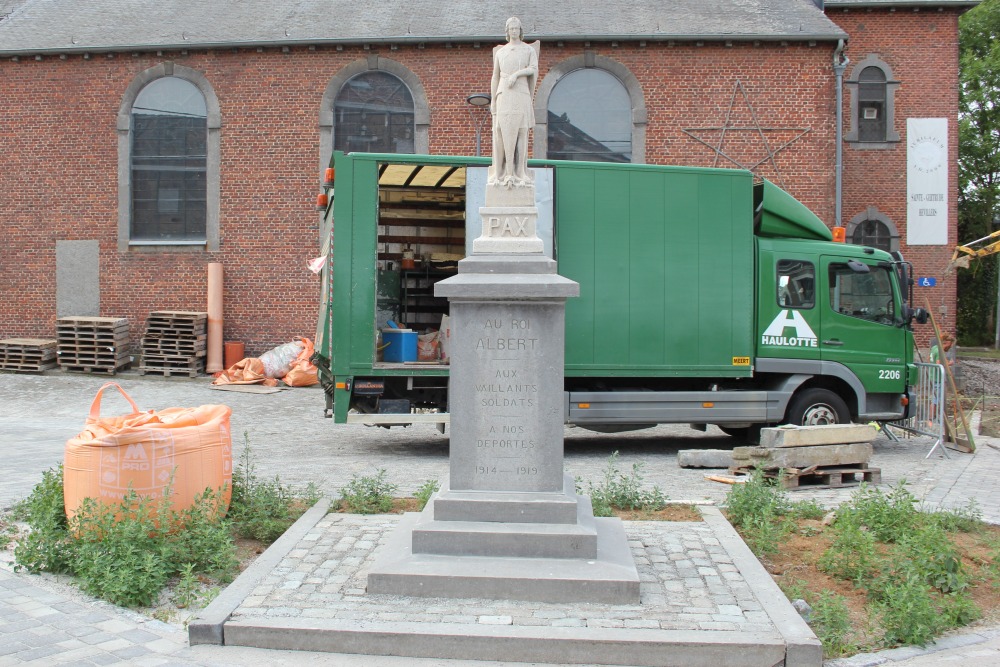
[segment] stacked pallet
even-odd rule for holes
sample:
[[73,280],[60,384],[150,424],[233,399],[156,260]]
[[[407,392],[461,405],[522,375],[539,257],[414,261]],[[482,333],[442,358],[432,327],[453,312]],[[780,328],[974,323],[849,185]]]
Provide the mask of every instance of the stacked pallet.
[[142,351],[143,363],[138,369],[140,374],[157,373],[165,376],[182,375],[193,377],[203,373],[207,346],[207,317],[207,312],[175,311],[159,311],[150,313],[142,341]]
[[20,372],[39,372],[57,366],[57,341],[50,339],[22,338],[0,340],[0,370]]
[[129,324],[127,318],[70,316],[57,319],[58,362],[61,369],[67,371],[114,374],[120,369],[128,367],[131,362],[129,332]]
[[807,488],[837,488],[862,482],[877,483],[881,482],[880,469],[868,467],[873,452],[871,443],[877,435],[876,429],[868,425],[844,424],[844,425],[798,426],[765,429],[761,430],[761,447],[738,447],[733,449],[731,473],[748,474],[756,468],[763,470],[764,476],[776,479],[784,488],[792,490]]

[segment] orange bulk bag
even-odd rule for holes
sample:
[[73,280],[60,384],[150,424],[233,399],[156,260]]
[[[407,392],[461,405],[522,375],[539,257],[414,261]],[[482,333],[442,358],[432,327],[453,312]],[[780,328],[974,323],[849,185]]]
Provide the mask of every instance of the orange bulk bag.
[[[107,505],[117,505],[131,488],[141,497],[159,499],[170,486],[172,509],[179,511],[189,508],[206,489],[223,490],[224,507],[228,508],[231,496],[232,472],[232,450],[230,428],[231,408],[223,405],[204,405],[193,408],[169,408],[159,411],[140,411],[133,399],[115,382],[108,382],[98,390],[85,423],[85,429],[66,443],[64,465],[64,500],[67,517],[73,519],[84,498],[93,498]],[[115,387],[132,406],[132,414],[116,417],[100,417],[100,406],[103,390]]]

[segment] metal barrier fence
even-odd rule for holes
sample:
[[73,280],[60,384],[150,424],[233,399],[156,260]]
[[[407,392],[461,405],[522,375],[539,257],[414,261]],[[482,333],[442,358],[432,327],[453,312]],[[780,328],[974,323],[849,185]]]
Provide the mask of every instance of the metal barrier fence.
[[[910,396],[909,418],[899,421],[887,422],[883,425],[917,434],[933,437],[937,439],[925,458],[930,456],[939,447],[947,459],[947,451],[944,445],[945,437],[945,395],[944,386],[945,370],[942,364],[916,363],[918,370],[918,381]],[[882,429],[891,439],[897,439],[889,429]]]

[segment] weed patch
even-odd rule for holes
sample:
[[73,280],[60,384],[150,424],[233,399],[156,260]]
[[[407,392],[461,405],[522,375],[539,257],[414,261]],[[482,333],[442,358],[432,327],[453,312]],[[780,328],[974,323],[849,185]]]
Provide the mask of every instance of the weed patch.
[[[388,513],[393,507],[393,495],[398,488],[398,484],[390,483],[387,479],[387,473],[386,469],[380,469],[375,476],[363,476],[353,475],[351,480],[341,489],[341,500],[347,511],[360,514]],[[427,494],[428,500],[431,494]]]
[[618,463],[619,452],[615,451],[609,458],[604,473],[603,479],[597,486],[592,482],[588,482],[588,494],[592,501],[594,515],[598,517],[612,517],[615,510],[660,510],[666,505],[667,497],[657,485],[649,489],[644,489],[642,471],[644,464],[640,462],[633,463],[631,471],[627,474],[620,471]]
[[312,484],[301,490],[286,485],[276,476],[272,479],[263,479],[257,474],[255,458],[246,432],[244,438],[244,448],[239,460],[233,471],[233,488],[231,504],[228,516],[239,536],[264,542],[269,544],[285,532],[304,511],[317,502],[321,495],[318,489]]
[[925,645],[948,629],[965,625],[981,617],[979,601],[993,609],[1000,603],[997,582],[1000,575],[1000,541],[997,530],[982,523],[975,504],[956,510],[923,513],[904,482],[886,491],[863,485],[835,512],[831,526],[816,520],[822,509],[789,502],[783,493],[755,475],[741,487],[735,487],[727,497],[729,519],[775,577],[789,599],[803,598],[813,607],[809,623],[822,641],[826,657],[847,656],[857,651],[904,645]]

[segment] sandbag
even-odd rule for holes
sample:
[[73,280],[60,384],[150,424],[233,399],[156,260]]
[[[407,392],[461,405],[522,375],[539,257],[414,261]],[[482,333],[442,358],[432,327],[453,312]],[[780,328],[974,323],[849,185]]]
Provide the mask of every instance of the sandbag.
[[[66,442],[64,464],[64,500],[67,517],[73,519],[84,498],[92,498],[107,505],[118,505],[130,488],[143,498],[160,499],[169,486],[171,507],[178,511],[189,508],[207,488],[223,491],[223,509],[227,509],[231,498],[232,460],[230,425],[231,408],[223,405],[204,405],[193,408],[169,408],[159,411],[140,411],[134,400],[116,382],[108,382],[99,389],[93,401],[83,431]],[[133,408],[132,414],[113,417],[101,417],[100,406],[103,390],[115,387]]]

